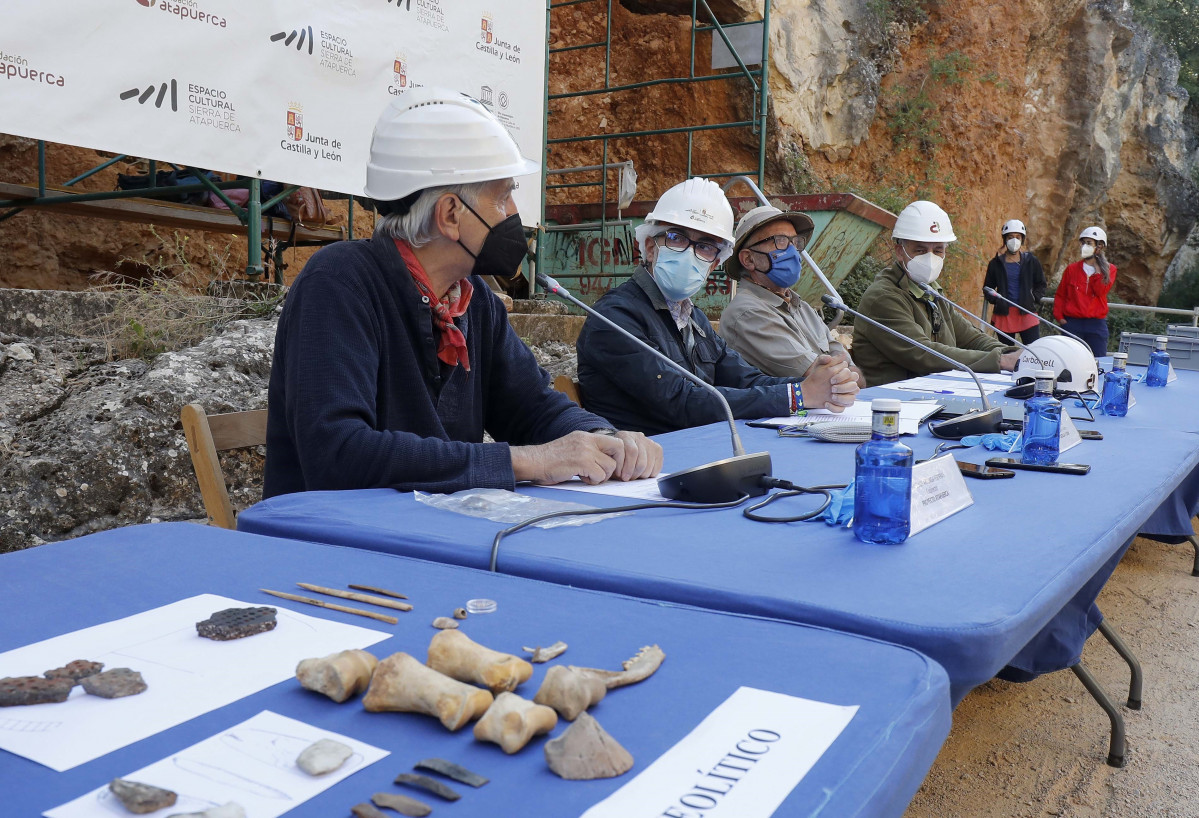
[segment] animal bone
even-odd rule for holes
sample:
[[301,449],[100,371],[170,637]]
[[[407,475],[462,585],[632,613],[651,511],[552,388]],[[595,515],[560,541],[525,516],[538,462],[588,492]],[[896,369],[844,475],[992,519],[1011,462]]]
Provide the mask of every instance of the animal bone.
[[364,700],[365,710],[372,712],[394,711],[423,713],[437,717],[448,730],[455,731],[484,713],[494,700],[490,692],[452,679],[424,665],[408,654],[399,652],[379,662]]
[[548,732],[556,726],[558,718],[553,709],[527,700],[513,693],[503,691],[473,729],[476,740],[487,741],[499,744],[506,754],[512,754],[524,747],[533,736]]
[[438,758],[428,758],[414,764],[414,769],[432,771],[473,787],[478,788],[489,783],[489,779],[471,771],[457,764]]
[[443,616],[435,618],[432,622],[433,627],[443,630],[457,629],[459,626],[459,622],[455,619]]
[[558,641],[548,647],[544,648],[540,647],[534,648],[524,647],[521,649],[533,655],[528,660],[533,663],[545,663],[562,654],[567,649],[568,645],[562,641]]
[[532,676],[532,668],[529,663],[513,655],[495,651],[478,644],[459,631],[445,630],[434,636],[430,643],[427,663],[429,667],[460,681],[485,686],[495,693],[512,690]]
[[565,720],[572,721],[581,713],[604,698],[608,689],[603,679],[592,669],[558,665],[549,669],[534,699],[536,703],[553,707]]
[[376,806],[391,809],[403,815],[419,818],[429,815],[432,811],[431,807],[420,801],[400,794],[384,793],[376,793],[372,796],[372,800]]
[[457,620],[465,620],[468,614],[465,608],[460,607],[453,610],[453,618]]
[[623,671],[618,672],[593,669],[589,669],[603,679],[606,686],[609,690],[639,682],[654,674],[666,656],[658,645],[642,647],[635,656],[622,663]]
[[296,676],[302,687],[325,695],[337,702],[344,702],[367,688],[378,661],[376,657],[363,650],[351,649],[319,658],[304,659],[297,665]]
[[547,742],[543,748],[550,769],[562,778],[570,780],[587,780],[616,777],[625,773],[633,766],[634,761],[631,755],[603,729],[593,717],[585,713],[560,736]]
[[427,791],[451,802],[459,800],[461,796],[452,788],[442,782],[425,775],[410,773],[401,773],[394,779],[394,783],[416,787]]

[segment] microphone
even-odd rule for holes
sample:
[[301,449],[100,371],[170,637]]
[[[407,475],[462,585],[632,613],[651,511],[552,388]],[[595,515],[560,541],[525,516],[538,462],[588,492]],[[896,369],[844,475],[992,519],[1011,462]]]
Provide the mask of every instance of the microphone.
[[733,457],[666,475],[658,479],[659,493],[672,500],[702,503],[721,503],[765,494],[768,488],[763,479],[771,476],[772,468],[770,453],[764,452],[746,454],[736,427],[733,413],[726,399],[716,388],[638,338],[608,318],[573,296],[553,278],[538,271],[535,279],[547,291],[580,308],[618,332],[686,378],[714,396],[724,410],[731,435]]
[[1024,313],[1036,317],[1039,322],[1045,325],[1055,329],[1061,333],[1082,343],[1090,349],[1089,345],[1078,336],[1070,332],[1065,330],[1059,325],[1044,318],[1037,313],[1029,310],[1023,307],[1014,301],[1000,294],[994,289],[990,287],[984,287],[983,292],[987,295],[998,299],[1018,309]]
[[983,387],[976,374],[967,366],[845,305],[828,294],[821,298],[823,303],[835,310],[843,310],[873,326],[922,350],[948,363],[951,367],[967,373],[974,381],[979,392],[983,410],[972,410],[958,417],[935,424],[929,423],[929,432],[940,438],[957,440],[965,436],[998,432],[1002,419],[1002,409],[992,406]]
[[[969,317],[973,318],[981,324],[986,325],[985,321],[980,317],[970,312],[951,300],[942,293],[927,284],[918,284],[922,290],[935,298],[943,301]],[[995,333],[1008,341],[1012,345],[1029,354],[1037,362],[1039,370],[1049,369],[1030,347],[1019,341],[1014,337],[992,326]]]

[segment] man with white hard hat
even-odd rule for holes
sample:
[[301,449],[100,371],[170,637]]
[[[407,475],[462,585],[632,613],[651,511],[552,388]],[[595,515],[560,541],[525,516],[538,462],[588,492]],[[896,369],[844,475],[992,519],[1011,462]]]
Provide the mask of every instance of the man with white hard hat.
[[853,364],[846,349],[831,333],[818,312],[791,289],[801,280],[803,268],[801,253],[814,232],[814,223],[806,214],[763,205],[744,213],[737,225],[732,255],[724,265],[726,275],[739,282],[736,295],[720,317],[720,336],[750,364],[766,374],[785,377],[813,376],[828,356],[844,361],[854,372],[860,386],[865,386],[864,379]]
[[[802,412],[806,408],[827,408],[838,412],[851,405],[859,387],[844,362],[830,360],[810,377],[771,377],[750,366],[715,333],[705,314],[690,301],[704,286],[712,271],[732,254],[734,220],[731,207],[719,186],[708,179],[692,178],[669,189],[634,232],[643,261],[630,280],[601,298],[594,307],[614,322],[721,391],[737,418],[770,417]],[[654,434],[723,420],[726,416],[719,400],[596,318],[587,318],[577,342],[579,379],[584,404],[619,427]]]
[[[1014,371],[1020,361],[1017,348],[1005,345],[974,327],[955,310],[941,305],[918,285],[925,284],[940,289],[935,283],[941,271],[949,243],[956,240],[949,217],[938,205],[927,201],[916,201],[907,206],[899,215],[892,233],[895,264],[879,273],[861,297],[859,309],[862,313],[978,372]],[[854,358],[870,386],[897,381],[947,369],[944,361],[863,321],[855,322],[852,347]]]
[[[641,435],[623,432],[551,389],[548,376],[510,327],[505,308],[479,276],[513,274],[526,254],[524,234],[513,198],[514,177],[538,171],[538,163],[524,158],[502,124],[476,100],[454,91],[422,87],[395,98],[375,125],[365,187],[382,217],[371,240],[338,242],[315,253],[290,289],[278,326],[269,389],[265,497],[299,491],[380,487],[445,492],[477,487],[512,488],[517,481],[556,483],[578,476],[589,483],[654,476],[661,469],[661,447]],[[485,430],[497,442],[484,442]]]

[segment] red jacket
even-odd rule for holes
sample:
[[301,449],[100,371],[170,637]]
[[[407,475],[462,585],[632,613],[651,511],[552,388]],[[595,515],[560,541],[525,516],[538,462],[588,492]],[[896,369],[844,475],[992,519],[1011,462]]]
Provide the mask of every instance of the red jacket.
[[1088,277],[1083,268],[1083,261],[1079,260],[1071,264],[1065,269],[1054,297],[1053,312],[1055,318],[1059,323],[1066,318],[1106,318],[1108,314],[1107,295],[1114,285],[1116,277],[1116,266],[1109,263],[1110,272],[1109,281],[1105,283],[1102,275],[1098,272]]

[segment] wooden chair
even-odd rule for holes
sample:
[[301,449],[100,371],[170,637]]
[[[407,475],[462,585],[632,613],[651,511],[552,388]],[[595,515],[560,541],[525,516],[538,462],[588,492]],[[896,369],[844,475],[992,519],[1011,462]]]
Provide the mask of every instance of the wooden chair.
[[564,394],[577,404],[582,406],[581,396],[578,382],[573,380],[567,375],[560,375],[554,378],[552,385],[555,390]]
[[236,529],[236,516],[230,502],[225,480],[218,457],[220,451],[264,445],[266,440],[267,409],[212,415],[207,415],[201,405],[193,403],[184,406],[181,411],[181,420],[209,523],[228,529]]

